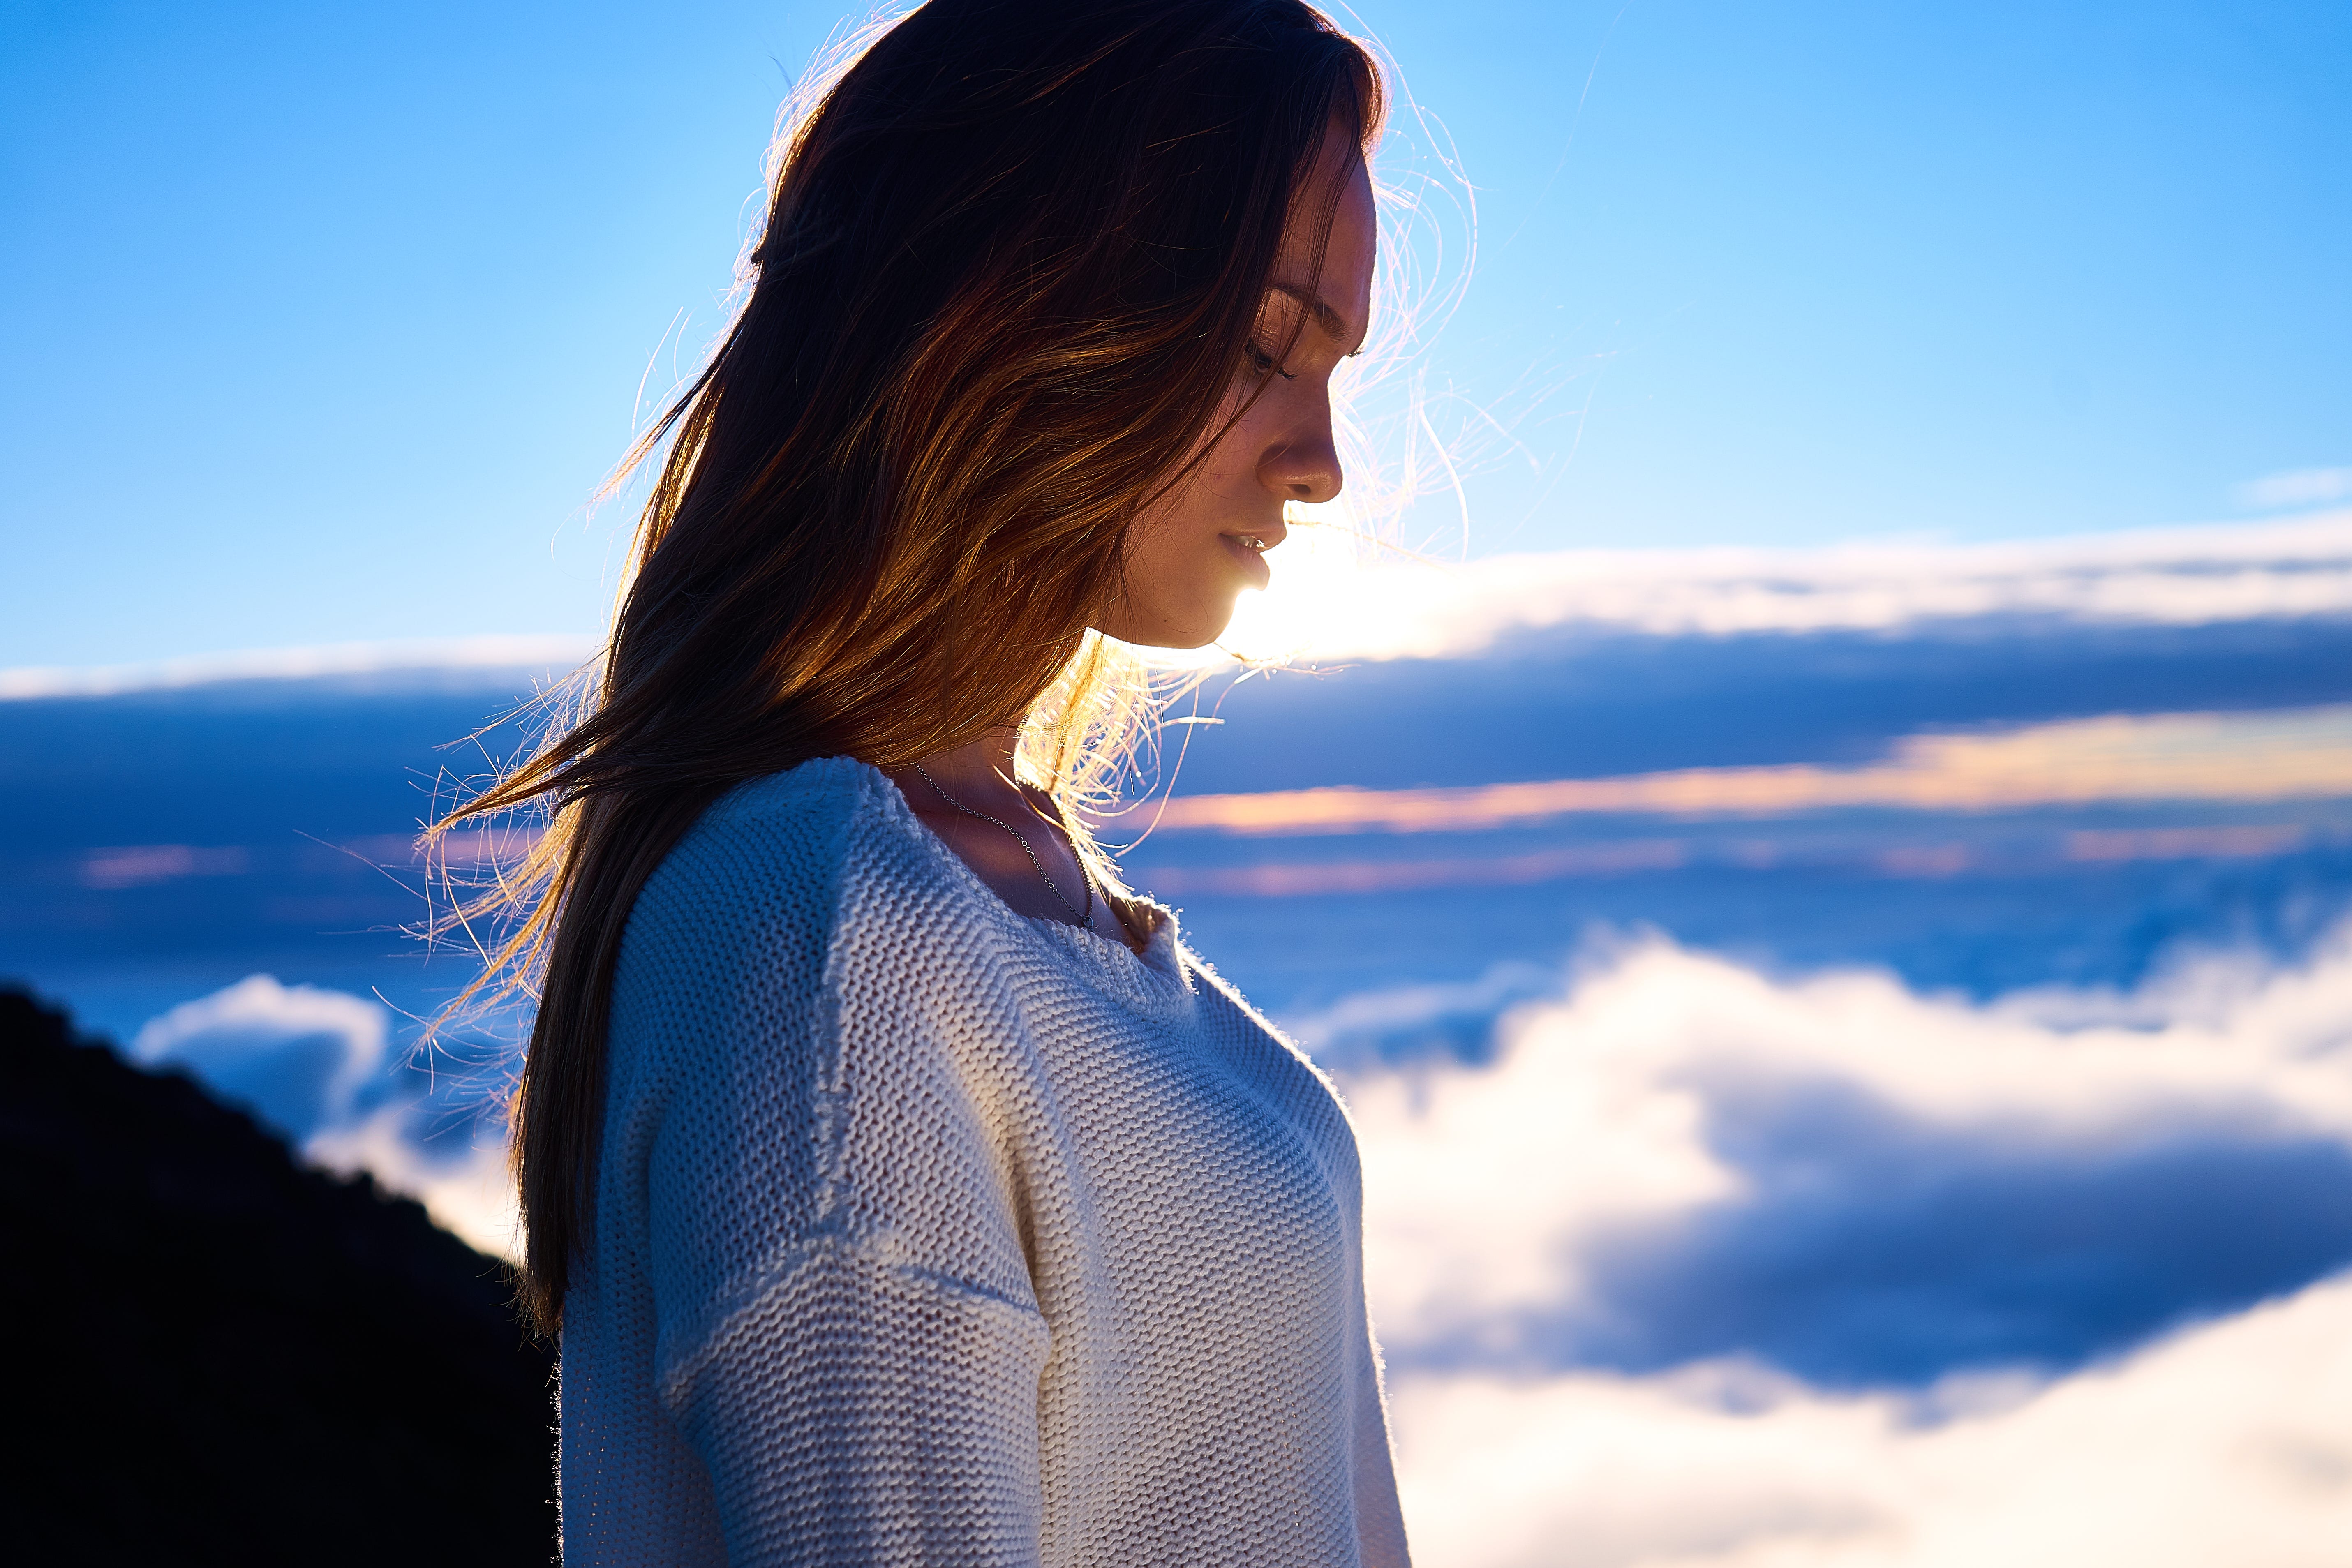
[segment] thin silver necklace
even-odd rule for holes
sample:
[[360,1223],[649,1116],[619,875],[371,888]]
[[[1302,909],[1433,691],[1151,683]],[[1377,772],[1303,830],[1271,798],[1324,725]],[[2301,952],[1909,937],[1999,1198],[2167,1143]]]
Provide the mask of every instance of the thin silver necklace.
[[965,805],[942,788],[919,762],[912,765],[929,788],[956,811],[993,825],[1006,832],[1022,847],[1049,891],[1080,927],[1092,931],[1096,898],[1093,879],[1082,855],[1073,854],[1079,866],[1087,901],[1083,910],[1071,903],[1045,872],[1041,861],[1028,839],[1007,822]]

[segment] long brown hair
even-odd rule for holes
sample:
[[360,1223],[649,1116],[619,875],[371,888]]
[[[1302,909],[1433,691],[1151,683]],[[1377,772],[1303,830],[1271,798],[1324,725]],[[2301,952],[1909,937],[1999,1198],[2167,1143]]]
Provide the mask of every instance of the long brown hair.
[[465,913],[508,920],[485,979],[538,991],[538,1010],[511,1109],[513,1163],[525,1233],[520,1303],[542,1331],[558,1330],[572,1260],[585,1244],[604,1088],[609,991],[625,922],[643,884],[709,804],[740,782],[830,754],[895,768],[1052,707],[1056,785],[1083,773],[1090,699],[1111,651],[1087,628],[1121,592],[1122,539],[1139,509],[1183,478],[1229,401],[1293,202],[1335,121],[1367,146],[1383,113],[1380,76],[1369,55],[1302,0],[931,0],[881,34],[780,136],[769,210],[740,311],[703,368],[632,457],[669,447],[644,514],[609,645],[576,715],[530,758],[437,825],[536,807],[547,828],[519,871]]

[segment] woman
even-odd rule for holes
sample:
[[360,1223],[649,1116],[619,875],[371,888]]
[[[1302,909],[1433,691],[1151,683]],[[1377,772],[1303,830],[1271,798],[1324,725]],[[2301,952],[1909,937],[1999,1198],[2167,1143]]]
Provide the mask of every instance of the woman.
[[655,434],[674,436],[590,710],[465,814],[552,805],[514,963],[541,965],[541,1005],[515,1107],[529,1309],[562,1343],[561,1487],[569,1563],[1395,1564],[1406,1557],[1361,1279],[1356,1148],[1327,1082],[1180,942],[1172,913],[1120,889],[1076,816],[1128,711],[1114,643],[1195,647],[1219,637],[1241,588],[1265,584],[1286,504],[1339,491],[1328,383],[1365,333],[1376,240],[1364,152],[1380,126],[1381,84],[1368,56],[1299,0],[933,0],[877,38],[786,139],[748,300],[711,362]]

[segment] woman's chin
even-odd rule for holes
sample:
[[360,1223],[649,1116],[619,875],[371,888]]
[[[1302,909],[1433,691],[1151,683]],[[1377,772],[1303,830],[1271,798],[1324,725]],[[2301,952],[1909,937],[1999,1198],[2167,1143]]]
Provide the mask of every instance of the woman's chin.
[[[1133,646],[1171,652],[1193,652],[1214,645],[1222,638],[1230,621],[1230,616],[1211,629],[1166,629],[1143,637],[1118,637]],[[1117,637],[1116,633],[1105,632],[1107,636]]]
[[1236,584],[1206,596],[1204,601],[1183,606],[1150,605],[1141,614],[1110,614],[1095,620],[1093,628],[1105,636],[1137,647],[1178,652],[1193,651],[1214,645],[1223,637],[1234,617],[1240,591],[1245,584]]
[[1235,591],[1223,595],[1205,613],[1195,618],[1179,635],[1182,640],[1172,640],[1164,646],[1173,649],[1191,651],[1210,647],[1221,641],[1227,632],[1234,616],[1239,594]]

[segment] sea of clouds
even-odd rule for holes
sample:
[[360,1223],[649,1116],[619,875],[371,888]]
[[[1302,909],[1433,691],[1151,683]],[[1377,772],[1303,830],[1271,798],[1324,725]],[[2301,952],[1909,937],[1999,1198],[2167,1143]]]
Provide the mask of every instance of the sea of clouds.
[[[1373,1037],[1444,1020],[1489,1034],[1485,1050],[1343,1074],[1366,1164],[1368,1278],[1387,1356],[1403,1489],[1419,1561],[1438,1568],[1843,1568],[1849,1564],[2340,1564],[2352,1552],[2352,1280],[2330,1277],[2352,1240],[2352,927],[2292,964],[2248,952],[2188,954],[2132,991],[2040,988],[1982,1001],[1919,994],[1869,970],[1781,977],[1643,933],[1598,941],[1565,971],[1364,994],[1290,1022],[1299,1038],[1339,1059],[1374,1063]],[[388,1022],[373,1002],[256,977],[156,1018],[133,1047],[142,1060],[186,1065],[286,1127],[316,1162],[371,1173],[487,1250],[510,1250],[514,1219],[493,1122],[452,1126],[446,1103],[364,1098]]]
[[[1430,941],[1413,883],[1375,855],[1341,888],[1385,933],[1380,985],[1291,1005],[1277,1020],[1339,1077],[1362,1140],[1369,1281],[1386,1352],[1406,1510],[1423,1568],[1936,1568],[1979,1563],[2287,1568],[2352,1562],[2352,926],[2318,941],[2178,952],[2125,988],[2039,983],[1945,994],[1858,963],[1775,968],[1786,901],[1760,904],[1737,959],[1620,921],[1560,962],[1473,958]],[[1543,711],[1581,750],[1426,793],[1450,811],[1537,780],[1701,769],[1711,789],[1770,773],[1773,784],[1978,776],[2021,755],[2080,794],[2101,759],[2172,800],[2217,768],[2232,800],[2283,772],[2277,728],[2321,796],[2351,795],[2336,686],[2284,683],[2267,641],[2263,689],[2189,703],[2247,716],[2116,719],[2026,704],[1961,713],[1931,758],[1912,731],[1870,731],[1861,752],[1822,717],[1839,688],[1797,653],[1912,682],[1992,679],[1936,639],[1956,626],[2202,628],[2179,657],[2220,670],[2253,624],[2301,648],[2336,647],[2352,604],[2352,511],[2279,522],[2003,545],[1880,544],[1801,552],[1581,552],[1296,583],[1289,647],[1381,665],[1361,713],[1305,681],[1285,724],[1231,722],[1234,788],[1260,790],[1275,730],[1308,737],[1292,786],[1328,785],[1345,757],[1388,747],[1417,658],[1460,661],[1423,706],[1458,706],[1489,673],[1559,631],[1626,637],[1647,668],[1780,649],[1797,678],[1756,697],[1630,714],[1627,724],[1717,736],[1748,702],[1766,723],[1814,721],[1819,744],[1747,760],[1595,749],[1615,710],[1578,688]],[[252,1107],[315,1163],[373,1174],[486,1251],[511,1253],[516,1232],[496,1104],[510,1063],[494,1053],[409,1055],[414,1027],[376,997],[256,973],[152,1016],[129,1047],[140,1061],[184,1068]],[[40,755],[110,757],[109,735],[209,693],[417,679],[525,689],[591,651],[572,639],[500,639],[452,647],[296,650],[117,669],[0,671]],[[127,920],[136,900],[282,878],[261,829],[176,825],[27,846],[20,889]],[[2066,865],[2281,853],[2325,835],[2306,822],[2053,818]],[[1167,863],[1168,887],[1282,903],[1311,856]],[[1603,863],[1573,846],[1506,848],[1551,875],[1665,876],[1680,856]],[[1857,920],[1884,919],[1890,886],[1864,868],[1823,894]],[[336,838],[372,865],[403,858],[399,812]],[[1914,803],[1920,823],[1975,821],[1967,791]],[[162,966],[110,980],[128,997],[175,982]],[[51,817],[92,786],[59,772]],[[1675,799],[1692,823],[1740,803]],[[352,777],[398,770],[353,750]],[[204,982],[281,963],[257,955]]]
[[1581,1372],[1542,1378],[1402,1375],[1391,1385],[1403,1494],[1417,1563],[1444,1568],[2078,1568],[2094,1563],[2150,1568],[2337,1568],[2352,1546],[2352,1285],[2338,1279],[2174,1335],[2118,1361],[2059,1379],[1955,1382],[1930,1402],[1885,1393],[1829,1393],[1734,1362],[1644,1377]]
[[[1367,1266],[1389,1363],[1403,1485],[1419,1561],[1449,1568],[2032,1564],[2325,1564],[2352,1560],[2352,1280],[2329,1277],[2352,1235],[2352,929],[2291,967],[2247,953],[2188,956],[2133,992],[2037,989],[1981,1003],[1917,994],[1868,971],[1779,978],[1649,936],[1596,949],[1555,994],[1506,1012],[1485,1066],[1446,1059],[1347,1079],[1367,1165]],[[1385,1024],[1376,997],[1360,997],[1301,1026],[1331,1045]],[[1446,1001],[1411,988],[1396,995],[1395,1025],[1417,1029]]]

